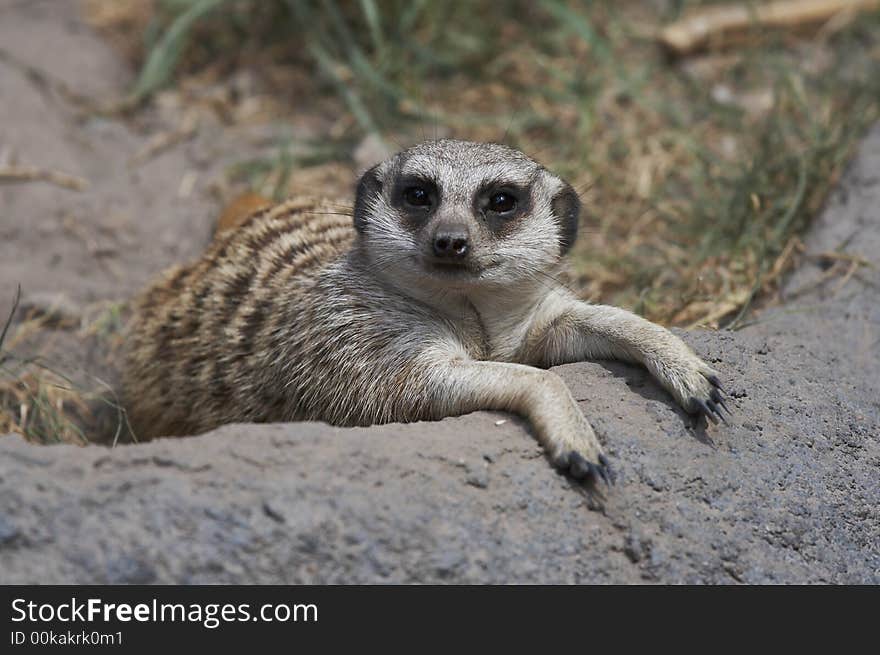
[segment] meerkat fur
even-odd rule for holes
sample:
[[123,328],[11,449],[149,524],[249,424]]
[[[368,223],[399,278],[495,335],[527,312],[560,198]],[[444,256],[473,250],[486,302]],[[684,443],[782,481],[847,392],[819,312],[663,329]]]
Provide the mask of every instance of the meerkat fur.
[[128,337],[124,390],[138,438],[200,433],[229,422],[317,420],[344,426],[434,420],[481,410],[502,410],[525,417],[553,463],[577,479],[609,479],[609,466],[598,438],[562,380],[547,367],[587,359],[614,359],[643,365],[683,408],[718,420],[723,404],[717,374],[672,332],[622,309],[583,302],[558,281],[577,234],[580,211],[578,196],[568,184],[520,152],[504,145],[442,140],[415,145],[365,172],[358,185],[353,210],[341,202],[300,198],[258,209],[233,229],[222,229],[199,262],[169,270],[137,299]]

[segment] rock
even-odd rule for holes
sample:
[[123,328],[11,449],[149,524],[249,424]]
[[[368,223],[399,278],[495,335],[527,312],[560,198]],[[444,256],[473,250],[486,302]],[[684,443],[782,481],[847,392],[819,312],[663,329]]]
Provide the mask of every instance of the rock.
[[20,533],[13,523],[4,515],[0,514],[0,546],[2,546],[13,541]]
[[625,536],[623,550],[626,555],[633,563],[637,563],[650,553],[650,540],[643,537],[636,529]]
[[476,464],[478,465],[468,467],[466,479],[466,483],[475,487],[486,489],[489,485],[489,474],[487,465],[483,464]]

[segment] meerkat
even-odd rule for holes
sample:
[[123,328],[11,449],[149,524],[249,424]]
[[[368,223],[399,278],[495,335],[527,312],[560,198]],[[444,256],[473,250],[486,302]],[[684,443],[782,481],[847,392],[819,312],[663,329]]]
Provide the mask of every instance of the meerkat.
[[588,359],[613,359],[643,365],[688,413],[703,413],[716,422],[725,406],[717,373],[667,329],[620,308],[585,303],[557,280],[578,233],[581,202],[570,185],[519,151],[500,144],[437,140],[410,147],[365,172],[358,183],[353,209],[328,200],[298,199],[259,208],[238,224],[223,226],[200,261],[168,271],[137,299],[129,336],[124,391],[138,438],[202,433],[225,423],[317,420],[344,427],[438,419],[480,410],[500,410],[524,416],[553,464],[576,479],[610,480],[610,465],[591,426],[564,383],[548,367]]

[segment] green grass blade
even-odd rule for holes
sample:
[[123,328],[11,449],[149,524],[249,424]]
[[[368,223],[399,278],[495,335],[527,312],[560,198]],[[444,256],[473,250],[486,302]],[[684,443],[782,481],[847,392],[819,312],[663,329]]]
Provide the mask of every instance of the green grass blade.
[[380,12],[374,0],[360,0],[360,4],[363,15],[368,27],[375,52],[379,57],[385,52],[385,40],[381,22]]
[[588,19],[581,14],[574,11],[561,0],[542,0],[541,5],[548,13],[558,20],[560,25],[575,33],[586,42],[597,57],[603,62],[610,62],[613,56],[606,42],[596,31]]
[[150,52],[131,95],[132,100],[141,101],[163,86],[170,80],[190,32],[194,25],[205,16],[230,0],[195,0],[186,10],[175,19],[161,37],[156,45]]

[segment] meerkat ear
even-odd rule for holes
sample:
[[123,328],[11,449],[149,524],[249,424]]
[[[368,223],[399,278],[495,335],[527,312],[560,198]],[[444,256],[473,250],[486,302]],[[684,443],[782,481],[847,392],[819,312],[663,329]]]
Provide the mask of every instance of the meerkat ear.
[[380,163],[365,172],[361,177],[357,185],[354,209],[354,227],[358,232],[362,232],[366,225],[367,217],[369,206],[375,196],[382,192],[382,182],[379,176]]
[[562,180],[561,187],[552,200],[552,209],[559,223],[560,229],[560,241],[562,254],[565,255],[575,243],[577,236],[580,218],[581,204],[577,194],[571,186]]

